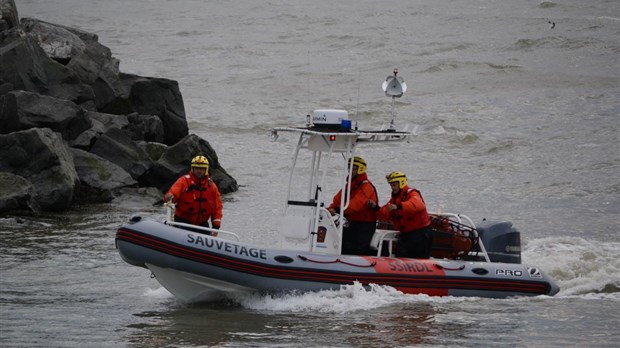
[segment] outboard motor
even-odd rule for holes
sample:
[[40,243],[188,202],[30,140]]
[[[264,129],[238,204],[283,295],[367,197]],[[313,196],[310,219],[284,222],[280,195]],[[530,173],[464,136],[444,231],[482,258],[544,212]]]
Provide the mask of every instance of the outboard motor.
[[476,226],[477,230],[491,262],[517,263],[521,264],[521,255],[520,232],[514,228],[511,222],[504,221],[500,222],[486,220]]

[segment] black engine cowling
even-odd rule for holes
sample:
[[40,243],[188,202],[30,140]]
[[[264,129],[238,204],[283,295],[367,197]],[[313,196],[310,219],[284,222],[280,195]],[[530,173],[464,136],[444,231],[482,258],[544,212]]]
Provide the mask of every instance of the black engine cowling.
[[500,222],[494,221],[486,221],[486,220],[476,226],[477,230],[491,262],[521,263],[521,253],[520,232],[513,226],[511,222],[504,221]]

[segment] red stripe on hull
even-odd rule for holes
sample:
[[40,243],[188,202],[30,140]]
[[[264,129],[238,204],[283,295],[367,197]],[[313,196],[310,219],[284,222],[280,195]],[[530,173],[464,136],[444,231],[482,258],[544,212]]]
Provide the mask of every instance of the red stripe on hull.
[[[536,294],[544,294],[548,293],[547,284],[513,280],[461,278],[454,277],[446,278],[444,272],[434,265],[433,260],[411,260],[385,259],[366,257],[370,262],[380,260],[375,267],[375,271],[383,270],[383,272],[376,274],[346,272],[321,270],[306,268],[302,269],[283,266],[273,266],[231,257],[223,256],[219,254],[196,249],[173,243],[126,229],[119,229],[115,238],[140,246],[178,257],[222,268],[269,278],[340,284],[351,284],[356,281],[366,285],[370,284],[387,285],[395,288],[403,292],[412,294],[421,293],[436,296],[447,296],[450,289],[466,289],[486,291],[501,291]],[[403,269],[389,272],[390,262],[397,261],[403,264],[410,263],[409,268],[423,266],[426,273],[417,274]]]

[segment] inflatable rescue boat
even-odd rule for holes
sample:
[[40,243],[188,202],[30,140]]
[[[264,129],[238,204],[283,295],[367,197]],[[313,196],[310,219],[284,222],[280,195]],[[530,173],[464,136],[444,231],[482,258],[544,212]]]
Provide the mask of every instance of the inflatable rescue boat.
[[[351,169],[347,164],[353,157],[358,146],[405,140],[414,133],[407,130],[396,130],[393,122],[379,130],[363,131],[353,127],[345,110],[319,109],[306,118],[306,126],[274,128],[271,132],[275,141],[281,133],[293,133],[298,135],[289,177],[283,213],[278,226],[281,238],[279,247],[266,247],[242,242],[236,233],[174,222],[171,208],[164,222],[145,220],[136,215],[116,232],[116,246],[123,260],[129,264],[148,269],[160,284],[182,301],[193,302],[208,300],[222,293],[256,292],[271,293],[316,291],[334,289],[357,282],[368,288],[372,284],[392,287],[404,293],[437,296],[472,296],[498,298],[518,296],[555,295],[560,290],[556,283],[538,267],[521,264],[520,233],[507,221],[483,221],[477,225],[467,216],[460,214],[432,213],[433,245],[432,258],[424,259],[395,258],[392,252],[399,233],[379,226],[370,245],[377,255],[367,256],[342,255],[342,230],[347,221],[342,215],[332,216],[326,207],[323,188],[328,173],[340,168],[339,187],[343,190],[341,206],[346,208]],[[406,92],[404,81],[395,74],[386,79],[383,87],[386,94],[394,99]],[[219,232],[213,237],[209,232]]]

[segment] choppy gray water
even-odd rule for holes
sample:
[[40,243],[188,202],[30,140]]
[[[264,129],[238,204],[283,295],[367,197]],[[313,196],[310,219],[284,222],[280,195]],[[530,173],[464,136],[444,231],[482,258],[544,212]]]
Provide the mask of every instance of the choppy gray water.
[[362,127],[378,126],[391,120],[391,101],[381,92],[381,82],[396,66],[410,88],[395,104],[396,122],[417,126],[417,136],[410,143],[361,149],[383,201],[389,193],[381,177],[391,170],[401,170],[412,176],[432,210],[459,211],[478,221],[484,218],[512,220],[522,233],[524,263],[539,266],[555,278],[563,290],[555,297],[497,300],[406,296],[382,287],[368,293],[354,286],[339,291],[277,298],[255,296],[199,305],[180,304],[143,270],[123,264],[114,247],[114,230],[134,213],[160,219],[162,211],[151,206],[154,197],[125,197],[107,205],[81,207],[62,215],[0,219],[0,345],[21,347],[302,346],[517,346],[522,347],[617,346],[620,317],[620,240],[617,221],[620,217],[620,4],[616,1],[304,1],[104,0],[17,0],[19,15],[90,30],[120,59],[123,72],[174,79],[180,82],[191,131],[212,142],[223,165],[242,185],[240,191],[226,197],[224,228],[262,245],[275,242],[282,183],[292,152],[293,138],[272,143],[268,136],[270,127],[304,123],[306,114],[316,108],[345,108]]

